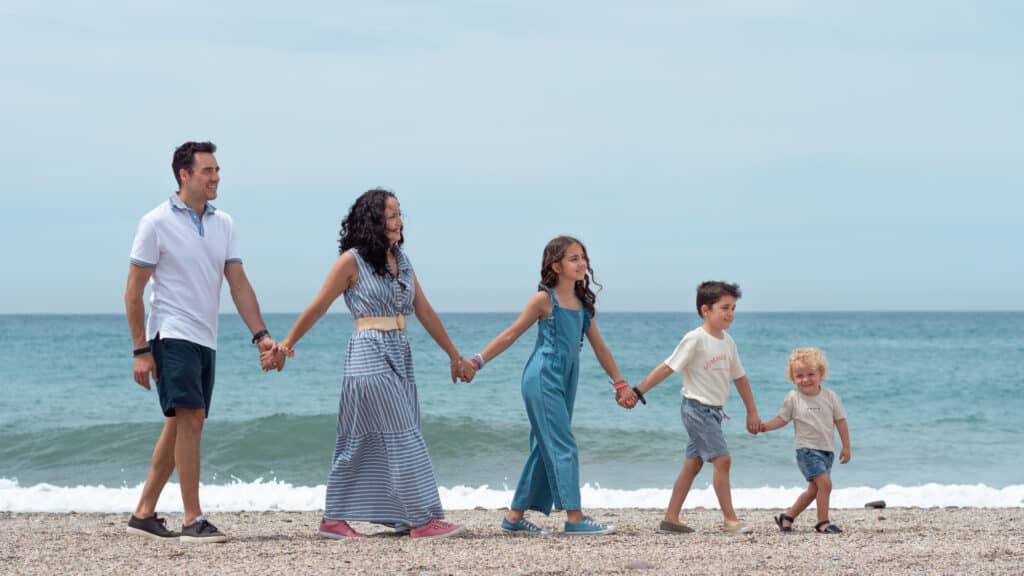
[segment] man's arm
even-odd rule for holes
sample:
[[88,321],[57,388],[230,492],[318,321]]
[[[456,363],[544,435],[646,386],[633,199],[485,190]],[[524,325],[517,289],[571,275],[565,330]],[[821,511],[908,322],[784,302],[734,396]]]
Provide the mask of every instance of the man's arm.
[[[231,295],[237,310],[243,321],[253,335],[266,330],[266,326],[261,314],[257,298],[253,289],[245,273],[241,262],[230,262],[225,265],[225,276],[229,285]],[[260,339],[257,344],[260,353],[273,349],[277,344],[268,334]],[[275,361],[277,366],[268,364],[264,362],[263,369],[267,370],[276,367],[279,372],[284,366],[284,358]]]
[[[144,290],[153,272],[153,268],[130,264],[125,295],[125,308],[134,349],[146,348]],[[134,357],[133,366],[133,377],[138,384],[148,390],[150,389],[150,374],[155,381],[157,375],[155,363],[152,353],[145,353]]]

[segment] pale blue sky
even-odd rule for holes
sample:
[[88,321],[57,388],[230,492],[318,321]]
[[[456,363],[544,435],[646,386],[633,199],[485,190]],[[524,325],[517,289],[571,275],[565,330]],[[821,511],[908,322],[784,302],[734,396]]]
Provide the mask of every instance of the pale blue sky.
[[0,0],[0,166],[3,172],[0,235],[4,248],[0,312],[121,312],[130,243],[139,217],[175,190],[169,159],[175,146],[191,138],[217,142],[223,178],[217,205],[236,217],[245,264],[265,312],[297,312],[313,297],[335,257],[338,223],[357,194],[374,185],[393,189],[407,214],[407,247],[426,293],[439,311],[518,311],[535,288],[543,243],[558,233],[576,234],[587,243],[602,291],[597,302],[602,310],[691,310],[695,285],[706,278],[740,282],[745,310],[1024,309],[1024,269],[1018,252],[1024,238],[1024,39],[1024,4],[1017,2],[830,2],[808,1],[606,2],[47,2]]

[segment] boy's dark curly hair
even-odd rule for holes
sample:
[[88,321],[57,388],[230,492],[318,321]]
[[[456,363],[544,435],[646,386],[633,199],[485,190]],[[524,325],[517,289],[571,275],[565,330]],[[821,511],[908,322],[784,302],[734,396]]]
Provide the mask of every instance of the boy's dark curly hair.
[[[352,205],[346,217],[342,220],[339,239],[340,253],[357,247],[361,257],[369,263],[377,275],[384,276],[389,273],[387,255],[390,245],[386,235],[386,224],[385,209],[388,198],[398,198],[391,192],[381,188],[375,188],[363,193]],[[395,245],[395,252],[404,242],[404,235]]]

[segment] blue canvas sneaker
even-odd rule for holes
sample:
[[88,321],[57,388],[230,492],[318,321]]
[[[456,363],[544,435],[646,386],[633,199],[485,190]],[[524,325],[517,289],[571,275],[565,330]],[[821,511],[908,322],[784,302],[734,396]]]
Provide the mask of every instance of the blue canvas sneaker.
[[501,524],[501,529],[506,532],[524,534],[534,536],[544,536],[550,534],[547,530],[536,525],[529,521],[524,516],[514,523],[503,517]]
[[568,535],[590,535],[609,534],[615,531],[614,526],[604,524],[597,522],[588,516],[584,516],[581,521],[573,523],[569,522],[564,522],[564,532]]

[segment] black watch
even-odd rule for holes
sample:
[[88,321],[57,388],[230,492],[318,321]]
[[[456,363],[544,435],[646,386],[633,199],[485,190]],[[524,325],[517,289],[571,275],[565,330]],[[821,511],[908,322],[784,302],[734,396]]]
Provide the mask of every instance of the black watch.
[[263,329],[256,332],[253,336],[251,341],[254,345],[258,343],[262,338],[270,336],[269,330]]

